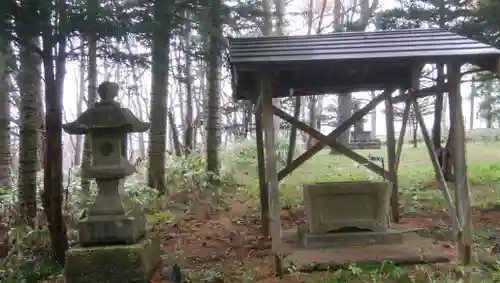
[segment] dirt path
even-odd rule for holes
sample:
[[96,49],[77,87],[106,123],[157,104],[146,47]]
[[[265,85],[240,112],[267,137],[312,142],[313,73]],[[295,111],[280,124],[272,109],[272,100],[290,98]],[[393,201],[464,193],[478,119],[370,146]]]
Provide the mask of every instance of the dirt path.
[[[158,233],[163,241],[163,253],[165,257],[165,263],[175,261],[189,269],[188,276],[195,278],[204,278],[209,282],[296,282],[310,278],[322,278],[325,273],[303,274],[293,274],[279,280],[273,278],[271,259],[270,241],[261,237],[259,214],[256,210],[242,202],[235,201],[228,209],[216,211],[205,203],[194,203],[195,209],[189,213],[179,216],[173,222],[158,229]],[[405,227],[417,227],[422,228],[446,226],[448,221],[445,213],[432,214],[428,213],[413,213],[402,216],[401,224]],[[496,227],[500,224],[500,212],[475,210],[473,219],[474,219],[475,228]],[[290,228],[305,222],[305,216],[303,211],[284,207],[281,214],[284,229]],[[452,252],[455,252],[455,244],[447,239],[437,239]]]

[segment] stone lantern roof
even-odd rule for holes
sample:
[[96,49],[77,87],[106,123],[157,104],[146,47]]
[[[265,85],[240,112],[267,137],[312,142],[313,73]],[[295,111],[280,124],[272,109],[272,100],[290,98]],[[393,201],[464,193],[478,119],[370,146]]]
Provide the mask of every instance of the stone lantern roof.
[[139,132],[146,132],[149,128],[149,123],[146,123],[139,120],[129,109],[121,107],[119,103],[114,100],[118,93],[118,85],[111,82],[103,82],[98,89],[98,93],[101,99],[93,108],[89,108],[84,112],[73,122],[63,125],[63,130],[69,134],[103,134],[108,135],[125,134]]

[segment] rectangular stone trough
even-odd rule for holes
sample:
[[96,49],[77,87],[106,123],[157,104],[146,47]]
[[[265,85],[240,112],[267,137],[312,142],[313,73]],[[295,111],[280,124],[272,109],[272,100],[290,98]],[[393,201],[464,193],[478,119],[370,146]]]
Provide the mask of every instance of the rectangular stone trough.
[[449,258],[441,246],[434,244],[433,240],[420,237],[417,229],[407,229],[390,224],[389,211],[389,205],[391,193],[391,184],[387,182],[355,181],[337,182],[317,183],[304,185],[303,192],[308,223],[287,231],[283,235],[283,239],[288,250],[286,254],[286,260],[294,270],[304,271],[321,270],[329,270],[357,262],[375,262],[385,260],[389,260],[399,263],[447,262]]
[[309,232],[313,234],[321,234],[339,230],[352,231],[354,227],[357,231],[386,232],[389,228],[390,223],[389,214],[389,205],[391,193],[390,183],[386,182],[358,181],[348,181],[346,182],[328,182],[309,184],[304,185],[303,190],[303,194],[309,228]]

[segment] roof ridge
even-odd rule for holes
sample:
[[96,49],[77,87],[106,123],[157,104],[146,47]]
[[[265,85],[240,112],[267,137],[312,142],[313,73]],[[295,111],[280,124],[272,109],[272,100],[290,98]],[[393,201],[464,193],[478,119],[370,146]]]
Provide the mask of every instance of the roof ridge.
[[265,35],[242,37],[229,37],[229,41],[250,40],[255,40],[260,41],[274,39],[289,39],[312,38],[325,38],[340,37],[356,35],[364,35],[369,36],[373,35],[394,34],[407,34],[420,33],[422,34],[434,32],[441,32],[453,34],[458,35],[457,33],[444,28],[409,28],[407,29],[379,30],[377,31],[355,31],[337,32],[317,34],[307,35],[284,35],[276,36],[278,35],[264,36]]

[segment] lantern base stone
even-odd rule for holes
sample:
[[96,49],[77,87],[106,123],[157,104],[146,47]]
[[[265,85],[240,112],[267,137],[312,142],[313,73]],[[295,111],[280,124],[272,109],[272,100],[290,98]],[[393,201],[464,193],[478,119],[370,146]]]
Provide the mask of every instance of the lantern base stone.
[[139,206],[134,206],[124,215],[91,215],[82,219],[78,224],[78,228],[79,242],[81,246],[110,245],[121,244],[135,244],[146,232],[146,218]]
[[65,271],[65,282],[78,283],[148,283],[151,279],[153,275],[160,263],[160,246],[159,241],[156,237],[150,236],[142,237],[137,243],[130,245],[121,245],[103,246],[85,247],[77,246],[68,250],[66,258]]

